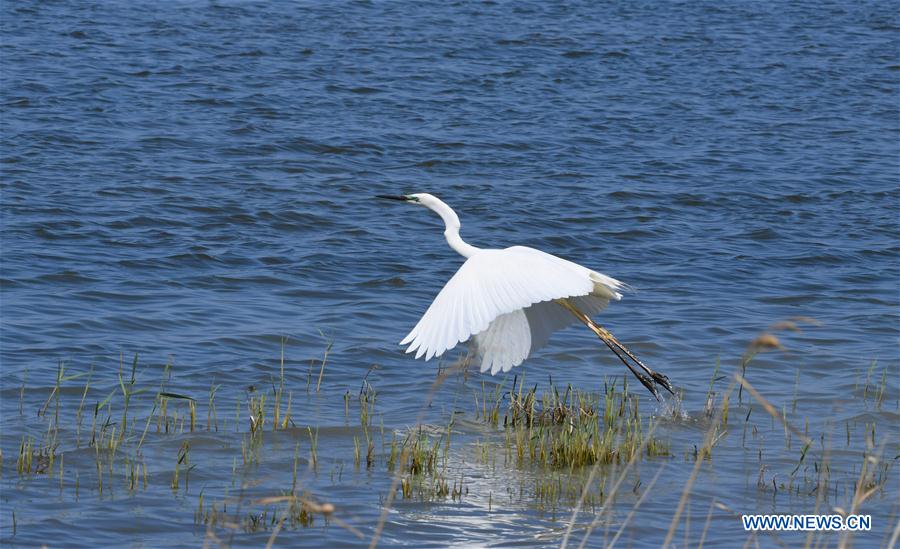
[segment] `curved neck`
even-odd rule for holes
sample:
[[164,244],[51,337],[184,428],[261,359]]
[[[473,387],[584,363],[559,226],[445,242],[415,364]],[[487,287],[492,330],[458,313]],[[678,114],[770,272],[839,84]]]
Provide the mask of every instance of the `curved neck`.
[[445,229],[444,234],[450,247],[456,251],[464,257],[468,258],[475,254],[480,249],[464,242],[459,233],[460,227],[460,222],[456,213],[445,203],[434,197],[433,203],[425,203],[426,207],[437,213],[441,217],[445,224]]

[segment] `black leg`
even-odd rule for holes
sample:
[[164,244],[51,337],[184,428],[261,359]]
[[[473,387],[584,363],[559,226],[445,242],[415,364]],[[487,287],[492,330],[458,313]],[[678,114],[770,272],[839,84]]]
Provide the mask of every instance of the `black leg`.
[[[556,302],[571,312],[598,336],[607,346],[629,369],[638,379],[657,399],[661,400],[656,384],[660,385],[674,396],[674,390],[666,375],[655,372],[645,365],[607,330],[593,322],[590,318],[565,299],[561,299]],[[626,359],[630,359],[645,372],[640,371]]]

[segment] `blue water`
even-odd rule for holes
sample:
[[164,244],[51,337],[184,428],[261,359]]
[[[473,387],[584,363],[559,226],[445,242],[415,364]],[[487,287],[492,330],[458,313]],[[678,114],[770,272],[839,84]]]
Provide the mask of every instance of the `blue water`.
[[[97,402],[116,386],[120,355],[139,354],[151,380],[170,359],[179,392],[205,396],[213,379],[226,402],[242,402],[248,385],[268,386],[284,335],[288,381],[300,394],[307,384],[308,367],[331,344],[321,398],[306,404],[297,425],[343,426],[344,391],[357,391],[368,371],[387,429],[410,426],[437,371],[436,363],[416,362],[396,346],[462,261],[443,241],[441,221],[429,212],[372,199],[378,193],[429,192],[440,196],[460,213],[463,237],[476,246],[532,245],[614,276],[638,289],[597,318],[683,391],[686,415],[701,415],[716,359],[730,377],[750,341],[775,321],[801,316],[817,319],[800,333],[778,333],[788,352],[765,353],[749,368],[747,378],[779,409],[795,397],[815,436],[875,421],[892,457],[898,445],[898,346],[900,302],[898,19],[892,2],[731,2],[598,4],[593,2],[309,3],[193,2],[89,3],[58,1],[2,4],[2,173],[2,292],[0,296],[3,434],[2,539],[8,543],[66,545],[73,525],[84,529],[83,543],[200,544],[207,530],[191,521],[201,483],[175,501],[164,487],[137,496],[73,495],[50,482],[18,479],[14,462],[23,433],[41,434],[34,415],[19,416],[19,388],[26,381],[25,410],[37,410],[46,399],[61,360],[72,372],[93,370]],[[519,502],[488,504],[475,499],[439,506],[400,505],[391,510],[384,543],[558,545],[570,510],[554,520]],[[740,512],[811,512],[816,499],[759,492],[756,450],[732,439],[700,480],[692,544],[713,497]],[[621,366],[587,331],[570,328],[523,368],[531,379],[599,388],[604,376],[622,376]],[[682,457],[704,432],[688,423],[668,431],[674,450],[660,495],[649,498],[628,544],[659,546],[692,464]],[[335,502],[339,515],[371,537],[389,481],[345,473],[344,483],[316,477],[310,489]],[[884,543],[898,512],[895,483],[869,504],[878,526],[859,545]],[[357,539],[340,527],[321,526],[281,532],[279,540],[296,544],[351,543]],[[485,377],[475,373],[439,394],[435,422],[451,407],[471,414],[471,393]],[[709,543],[747,538],[735,516],[717,512]],[[887,378],[884,405],[875,410],[859,388],[874,359],[873,379]],[[780,429],[760,409],[753,414],[773,436],[788,473],[800,449],[781,449]],[[273,460],[261,482],[283,483],[295,444],[286,440],[284,461]],[[346,458],[351,439],[336,437],[333,463]],[[267,534],[238,534],[233,543],[264,544]],[[844,466],[849,479],[863,461],[858,447]],[[230,479],[233,448],[219,460]],[[209,469],[209,486],[226,483]],[[83,378],[70,387],[79,399]]]

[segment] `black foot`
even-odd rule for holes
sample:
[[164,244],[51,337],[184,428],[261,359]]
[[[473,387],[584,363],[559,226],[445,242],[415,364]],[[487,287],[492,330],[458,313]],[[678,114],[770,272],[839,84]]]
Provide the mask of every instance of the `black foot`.
[[[645,387],[656,397],[657,401],[662,401],[661,396],[656,386],[655,379],[656,378],[652,379],[635,369],[630,368],[632,372]],[[669,388],[664,385],[664,387]]]
[[655,372],[651,372],[650,374],[654,381],[660,385],[665,389],[671,394],[675,397],[675,392],[668,379],[665,375]]

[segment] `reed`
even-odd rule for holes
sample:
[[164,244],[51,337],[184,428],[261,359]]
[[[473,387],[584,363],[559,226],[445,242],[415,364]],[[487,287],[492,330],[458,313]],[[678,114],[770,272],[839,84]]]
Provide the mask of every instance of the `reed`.
[[492,409],[487,414],[483,405],[489,399],[482,398],[481,418],[489,424],[499,424],[500,411],[496,404],[505,400],[509,403],[502,417],[506,454],[515,466],[539,466],[557,468],[585,467],[597,463],[619,463],[627,461],[641,448],[647,449],[647,456],[669,456],[669,443],[654,438],[645,442],[646,423],[640,411],[640,398],[627,393],[627,383],[620,392],[614,385],[607,383],[603,393],[590,393],[576,390],[569,386],[561,393],[553,383],[539,395],[536,387],[525,390],[523,380],[514,379],[512,388],[502,397],[491,397]]
[[[712,367],[706,402],[690,420],[704,426],[703,436],[673,440],[668,432],[673,425],[683,436],[686,423],[678,407],[644,410],[646,400],[630,393],[627,382],[604,381],[601,391],[589,392],[567,385],[527,383],[524,375],[476,385],[459,378],[464,402],[429,426],[420,418],[389,418],[381,411],[382,396],[367,376],[361,380],[358,393],[316,382],[317,395],[303,396],[295,404],[285,348],[286,338],[272,372],[245,392],[214,382],[199,401],[179,390],[171,357],[162,369],[142,366],[137,353],[127,362],[121,354],[109,383],[95,380],[94,367],[79,373],[62,361],[44,380],[35,412],[25,409],[26,375],[18,392],[24,434],[16,439],[15,473],[23,484],[43,476],[62,497],[114,497],[158,488],[178,498],[196,498],[194,522],[213,532],[267,532],[271,544],[284,529],[336,524],[359,532],[333,504],[327,483],[344,484],[344,464],[354,460],[352,478],[387,478],[397,485],[383,497],[383,510],[397,497],[418,504],[470,500],[472,473],[513,477],[505,497],[490,489],[476,497],[494,511],[508,498],[548,515],[589,513],[585,544],[591,530],[605,523],[613,526],[604,542],[620,543],[624,532],[661,478],[663,461],[669,471],[684,457],[691,472],[681,502],[672,517],[672,545],[676,530],[690,544],[705,543],[716,501],[700,516],[704,526],[691,525],[691,514],[698,506],[691,486],[716,466],[721,442],[733,431],[742,430],[739,449],[756,459],[756,491],[765,497],[815,500],[817,507],[858,510],[874,499],[892,497],[895,460],[887,458],[896,445],[896,436],[874,412],[837,425],[841,464],[836,466],[825,434],[816,432],[803,414],[799,370],[794,374],[793,391],[772,402],[739,373],[731,378],[732,386],[722,391],[721,360]],[[873,362],[859,373],[860,406],[880,411],[889,389],[889,376]],[[343,407],[345,435],[322,429],[306,413],[308,404],[324,405],[330,397],[339,419]],[[220,487],[209,483],[196,492],[198,467],[206,476],[224,476],[212,469],[226,451],[231,459],[230,484],[227,469]],[[260,472],[281,466],[292,478],[289,486],[271,491]],[[236,403],[234,430],[221,425],[216,410]],[[443,367],[431,393],[457,370]],[[614,508],[626,513],[624,521],[607,521]],[[656,469],[650,483],[642,470],[648,467]],[[748,393],[749,403],[734,398],[736,392]],[[222,445],[195,442],[215,437]],[[630,510],[616,498],[633,500]],[[334,448],[350,448],[352,457]],[[84,446],[89,452],[68,453]],[[26,416],[37,423],[26,427]],[[250,417],[241,422],[244,408]]]

